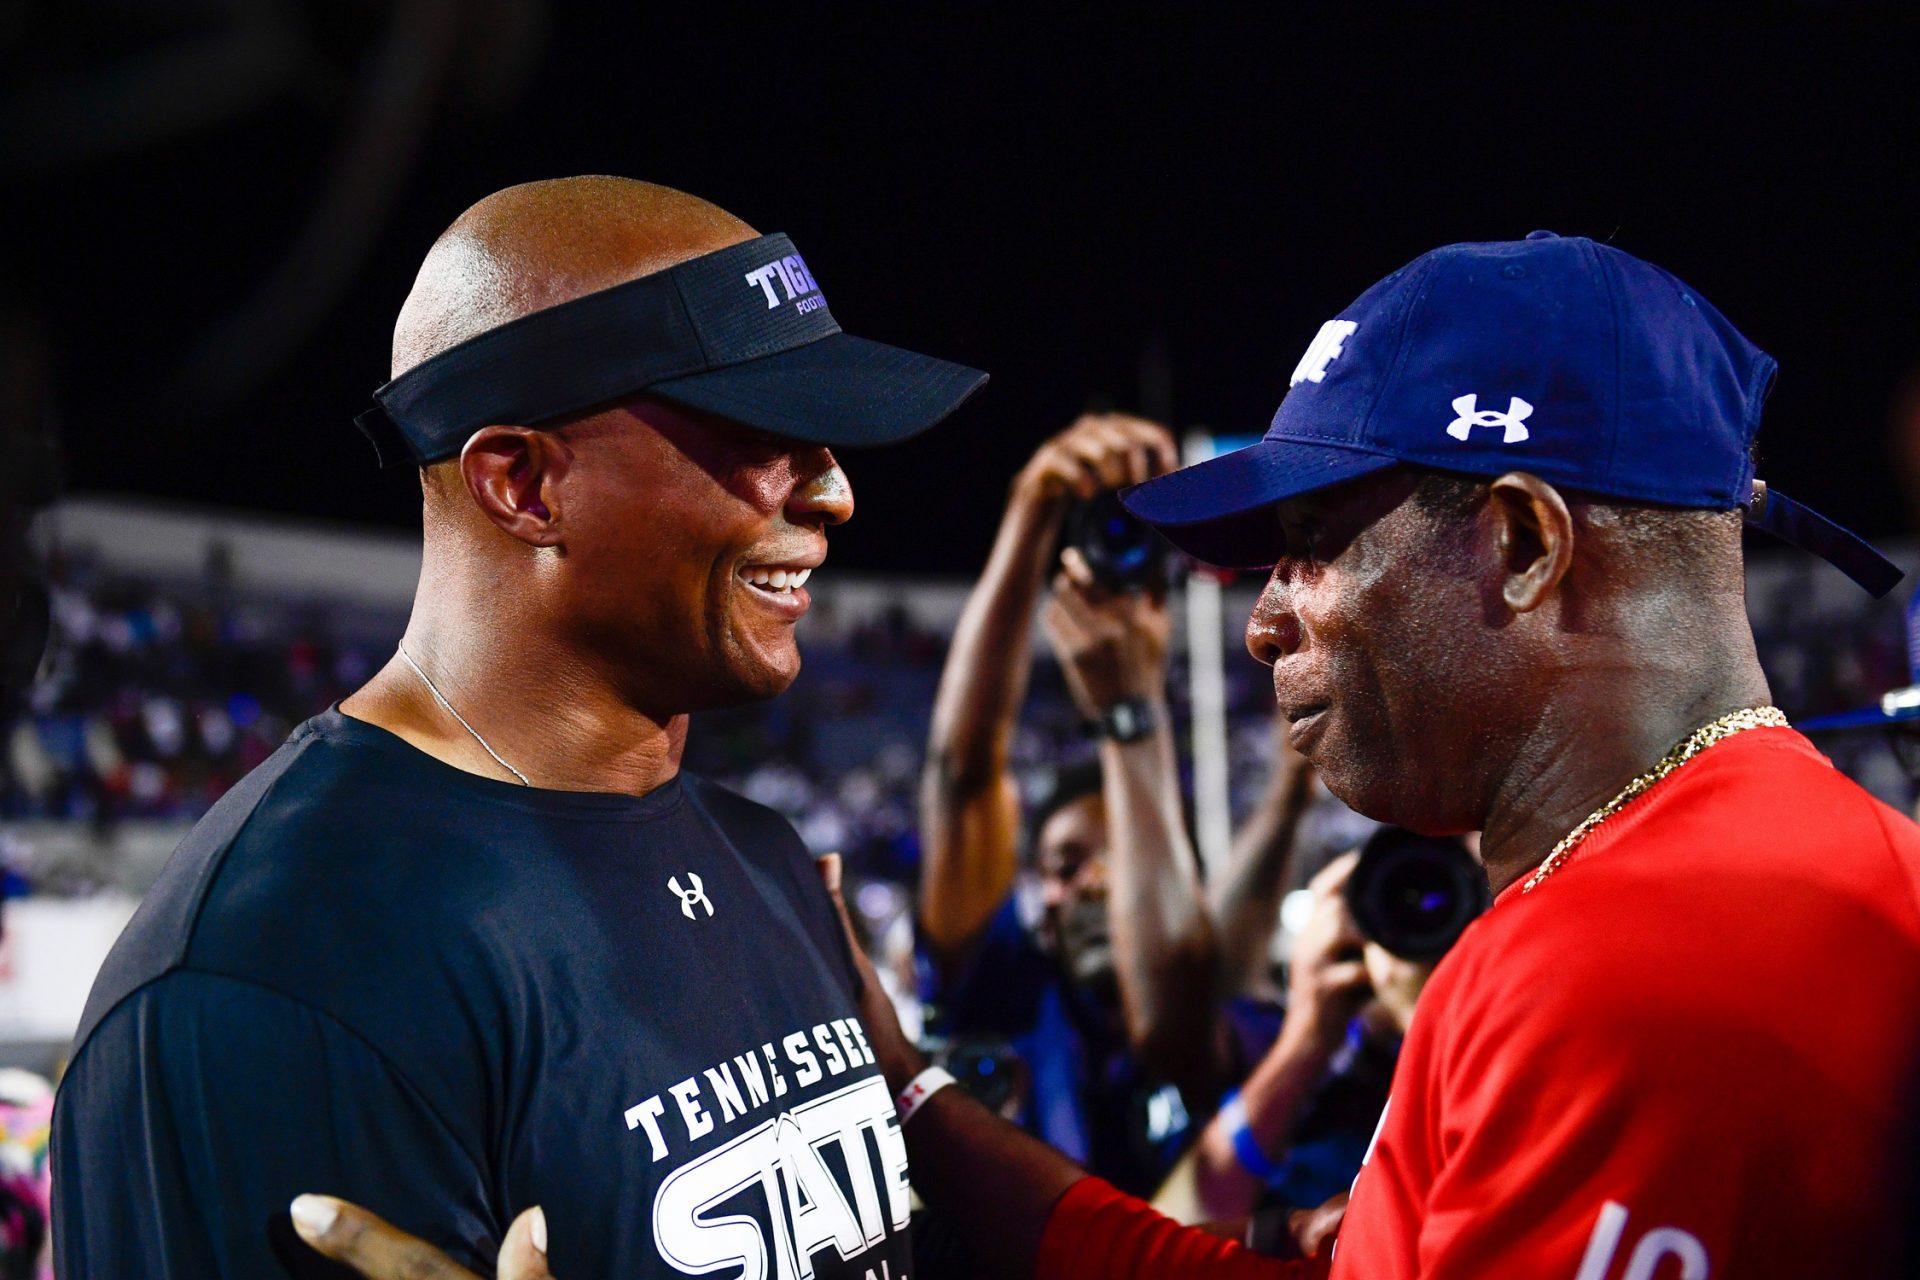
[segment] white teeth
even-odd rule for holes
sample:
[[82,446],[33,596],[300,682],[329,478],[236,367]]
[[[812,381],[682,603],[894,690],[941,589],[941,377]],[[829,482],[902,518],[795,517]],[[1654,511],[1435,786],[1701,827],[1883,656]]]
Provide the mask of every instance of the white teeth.
[[741,569],[740,574],[743,580],[752,585],[776,592],[788,592],[804,585],[811,576],[812,568],[792,569],[754,566]]

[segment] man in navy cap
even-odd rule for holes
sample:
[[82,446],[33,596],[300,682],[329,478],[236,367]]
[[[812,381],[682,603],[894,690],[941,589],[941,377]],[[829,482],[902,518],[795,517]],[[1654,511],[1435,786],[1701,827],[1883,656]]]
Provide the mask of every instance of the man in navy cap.
[[1870,1274],[1893,1253],[1891,1203],[1920,1003],[1920,832],[1835,772],[1772,706],[1744,612],[1739,531],[1743,512],[1829,558],[1879,595],[1899,576],[1863,543],[1753,478],[1752,443],[1775,366],[1694,291],[1667,273],[1607,246],[1538,233],[1523,242],[1449,246],[1397,271],[1322,329],[1262,444],[1133,492],[1131,507],[1203,559],[1275,566],[1247,630],[1250,650],[1269,665],[1291,735],[1336,793],[1369,816],[1436,833],[1478,829],[1498,904],[1436,976],[1408,1043],[1388,1110],[1349,1209],[1335,1273],[1363,1277]]
[[806,585],[854,502],[833,448],[901,439],[940,420],[985,381],[984,374],[841,333],[815,276],[790,243],[684,193],[620,178],[585,178],[516,186],[479,202],[435,243],[395,326],[393,374],[362,423],[387,463],[417,468],[423,494],[424,562],[415,608],[396,656],[365,688],[310,722],[220,802],[185,840],[107,962],[87,1007],[55,1118],[56,1269],[72,1279],[337,1274],[296,1239],[286,1209],[301,1190],[342,1190],[470,1265],[489,1264],[514,1219],[537,1204],[551,1217],[557,1268],[584,1276],[666,1276],[740,1266],[782,1276],[906,1275],[906,1162],[891,1101],[857,1019],[852,961],[806,849],[780,816],[679,770],[689,712],[777,695],[798,673],[795,625],[809,608]]

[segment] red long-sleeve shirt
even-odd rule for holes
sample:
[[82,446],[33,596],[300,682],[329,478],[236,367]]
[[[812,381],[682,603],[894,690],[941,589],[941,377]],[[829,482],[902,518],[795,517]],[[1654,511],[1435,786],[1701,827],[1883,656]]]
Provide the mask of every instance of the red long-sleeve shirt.
[[[1888,1274],[1899,1242],[1898,1198],[1914,1190],[1911,1113],[1920,1025],[1920,828],[1861,792],[1791,729],[1757,729],[1714,746],[1604,824],[1536,891],[1507,890],[1434,975],[1402,1052],[1391,1101],[1353,1193],[1330,1270],[1334,1280],[1673,1280]],[[1092,1182],[1065,1195],[1049,1223],[1036,1273],[1046,1280],[1305,1280],[1317,1264],[1276,1262],[1172,1224]]]

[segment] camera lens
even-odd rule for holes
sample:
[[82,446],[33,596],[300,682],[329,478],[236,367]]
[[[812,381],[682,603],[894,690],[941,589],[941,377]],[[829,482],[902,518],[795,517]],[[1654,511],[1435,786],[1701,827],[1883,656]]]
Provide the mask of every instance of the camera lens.
[[1064,542],[1080,551],[1098,583],[1112,591],[1150,586],[1165,580],[1168,545],[1152,528],[1125,511],[1116,493],[1108,490],[1077,506],[1070,516]]
[[1482,868],[1457,839],[1423,836],[1397,828],[1383,828],[1366,842],[1345,893],[1361,932],[1393,953],[1410,960],[1435,960],[1446,953],[1468,925],[1491,905],[1491,894]]

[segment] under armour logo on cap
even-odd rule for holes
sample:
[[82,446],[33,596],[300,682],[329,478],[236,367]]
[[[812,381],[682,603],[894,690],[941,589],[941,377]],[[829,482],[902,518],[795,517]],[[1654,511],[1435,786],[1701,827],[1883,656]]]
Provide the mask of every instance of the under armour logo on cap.
[[691,883],[691,889],[682,889],[678,876],[670,877],[668,885],[670,891],[680,898],[683,914],[689,919],[697,918],[694,909],[696,905],[704,906],[707,916],[712,917],[715,913],[714,906],[705,893],[701,877],[696,873],[690,871],[687,878]]
[[1522,423],[1533,413],[1533,405],[1516,396],[1511,397],[1508,409],[1503,413],[1492,410],[1477,410],[1477,394],[1467,394],[1454,399],[1450,405],[1458,416],[1446,427],[1447,434],[1463,442],[1468,440],[1474,427],[1504,427],[1503,444],[1510,445],[1526,441],[1531,433]]
[[1328,365],[1343,353],[1345,340],[1357,330],[1357,323],[1349,320],[1332,320],[1323,324],[1291,375],[1289,386],[1298,385],[1302,380],[1320,384],[1326,378]]

